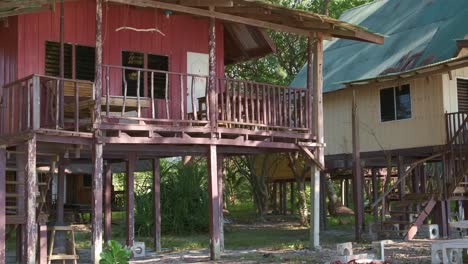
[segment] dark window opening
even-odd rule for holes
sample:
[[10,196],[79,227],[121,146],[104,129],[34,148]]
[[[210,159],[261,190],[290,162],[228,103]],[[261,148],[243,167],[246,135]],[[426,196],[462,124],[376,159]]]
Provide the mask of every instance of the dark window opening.
[[458,78],[457,81],[457,89],[458,107],[458,111],[461,112],[468,112],[468,79],[464,79]]
[[[154,85],[153,92],[154,90],[154,97],[158,99],[165,99],[166,93],[166,89],[167,75],[164,73],[154,73],[153,81]],[[169,60],[167,56],[157,55],[148,54],[148,69],[152,70],[165,71],[169,71]],[[151,72],[148,75],[148,96],[151,96],[151,86],[152,82],[151,77]]]
[[[49,76],[60,77],[60,43],[56,42],[46,41],[45,64],[45,74]],[[65,43],[64,46],[64,77],[71,79],[72,77],[72,45]]]
[[410,85],[406,84],[398,87],[385,88],[380,90],[380,107],[381,121],[384,122],[389,121],[406,119],[411,118],[411,102]]
[[86,80],[94,82],[95,74],[95,47],[81,46],[77,45],[75,48],[75,69],[76,79],[81,80]]
[[92,187],[92,179],[91,175],[87,174],[86,174],[84,175],[83,176],[83,187]]
[[[126,96],[137,96],[138,80],[138,72],[139,71],[135,70],[125,69],[124,79],[122,85],[122,94],[125,95],[125,82],[127,86],[127,91]],[[122,53],[122,65],[126,67],[140,68],[144,68],[144,53],[124,51]],[[144,95],[144,79],[143,72],[140,72],[139,82],[140,84],[140,96],[143,97]]]

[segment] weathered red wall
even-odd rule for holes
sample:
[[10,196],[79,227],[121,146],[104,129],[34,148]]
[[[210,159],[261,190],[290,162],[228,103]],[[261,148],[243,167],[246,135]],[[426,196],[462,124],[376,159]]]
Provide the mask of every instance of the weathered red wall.
[[[104,64],[121,65],[121,54],[123,50],[165,55],[169,56],[169,72],[186,72],[187,52],[208,53],[208,20],[203,18],[195,18],[185,15],[171,15],[167,17],[161,10],[137,8],[125,5],[104,4],[103,28],[104,46],[103,60]],[[18,77],[23,77],[35,73],[45,74],[45,44],[46,40],[59,41],[59,28],[60,10],[57,5],[55,14],[51,11],[18,16],[19,51],[18,62]],[[95,45],[95,1],[89,0],[65,3],[65,42],[93,46]],[[220,77],[224,75],[224,50],[222,24],[217,25],[217,72]],[[171,115],[180,112],[180,88],[172,89],[169,94],[171,102]],[[114,31],[121,26],[140,28],[158,28],[167,35],[165,37],[154,33],[127,31]],[[120,78],[114,78],[111,93],[120,95],[121,91]],[[159,100],[158,109],[164,109],[163,101]],[[164,115],[161,110],[157,115]],[[172,84],[176,85],[177,81],[173,80]]]
[[16,79],[17,75],[17,63],[18,41],[17,35],[18,23],[18,19],[15,17],[11,17],[7,19],[7,24],[1,23],[0,21],[0,87]]

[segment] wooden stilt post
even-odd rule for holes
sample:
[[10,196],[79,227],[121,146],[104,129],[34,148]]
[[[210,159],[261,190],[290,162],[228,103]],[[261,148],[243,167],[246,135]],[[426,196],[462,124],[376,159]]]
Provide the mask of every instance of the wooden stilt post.
[[135,153],[130,153],[128,156],[127,166],[126,189],[126,197],[127,201],[126,206],[126,245],[131,248],[134,244],[135,235],[134,232],[134,210],[135,206],[134,189],[134,175],[136,162],[137,158]]
[[290,201],[291,215],[293,215],[295,210],[294,211],[295,207],[295,203],[294,188],[294,181],[293,181],[291,182],[290,183]]
[[[307,80],[307,87],[313,96],[313,102],[310,109],[312,112],[311,132],[316,136],[317,143],[324,144],[323,123],[323,50],[323,38],[322,33],[315,33],[315,39],[311,34],[308,38],[308,57]],[[320,248],[320,243],[319,237],[320,229],[320,168],[317,166],[312,166],[311,185],[311,227],[310,232],[311,248]],[[323,147],[319,146],[316,150],[316,156],[321,164],[324,164],[324,156]]]
[[[398,177],[400,178],[404,175],[405,171],[404,157],[400,156],[398,156]],[[405,194],[406,179],[402,179],[400,183],[399,190],[399,199],[402,200]]]
[[47,254],[47,224],[44,222],[40,223],[39,224],[39,248],[38,263],[41,264],[46,264],[48,255]]
[[161,221],[160,198],[160,160],[159,158],[155,158],[154,160],[153,158],[153,184],[154,206],[154,218],[155,232],[154,237],[155,251],[160,253],[161,249]]
[[[372,177],[372,194],[373,198],[372,201],[375,202],[378,198],[378,188],[377,184],[378,184],[377,174],[377,170],[374,168],[371,169]],[[375,221],[378,221],[378,207],[376,206],[373,211]]]
[[56,211],[57,217],[56,221],[58,225],[63,225],[64,223],[64,211],[65,189],[65,161],[63,157],[63,155],[60,159],[58,166],[57,185],[57,207]]
[[284,197],[283,186],[283,182],[281,182],[283,181],[279,182],[279,210],[281,215],[284,215],[284,202],[283,204]]
[[4,147],[0,147],[0,264],[4,264],[6,261],[6,249],[5,245],[6,241],[6,184],[6,150]]
[[357,108],[356,96],[356,92],[353,88],[352,113],[352,134],[353,156],[353,196],[355,216],[355,235],[356,241],[361,241],[361,236],[363,232],[364,217],[363,198],[363,191],[362,187],[363,185],[362,178],[361,163],[360,154],[359,131],[359,118]]
[[218,180],[217,157],[217,145],[210,145],[209,149],[208,164],[208,171],[209,201],[209,209],[210,227],[209,225],[210,233],[210,254],[211,260],[218,260],[220,257],[220,225],[219,220],[220,210],[219,197]]
[[35,133],[27,142],[27,153],[26,176],[27,179],[26,184],[26,219],[25,227],[26,237],[25,263],[32,264],[36,264],[36,256],[37,240],[38,230],[36,220],[36,190],[37,186],[36,159],[36,138]]
[[223,196],[224,192],[224,158],[222,155],[218,155],[217,163],[218,175],[218,179],[219,201],[219,222],[220,228],[219,226],[220,232],[220,251],[224,253],[224,216],[223,212],[224,198]]
[[272,208],[273,212],[276,212],[277,210],[277,184],[278,183],[274,182],[271,184],[273,185],[272,190]]
[[106,164],[105,167],[104,190],[104,241],[106,242],[110,240],[112,231],[111,225],[112,219],[112,165],[110,164]]
[[[208,110],[210,124],[212,131],[212,138],[216,137],[215,133],[217,125],[217,116],[218,112],[214,109],[217,109],[216,79],[216,21],[214,17],[210,17],[209,20],[209,94],[209,112]],[[214,7],[210,5],[209,9],[214,12]]]
[[[25,170],[27,159],[26,155],[21,153],[25,153],[26,151],[25,145],[20,145],[16,147],[17,154],[16,155],[16,170],[17,168],[16,177],[16,181],[23,183],[26,183]],[[16,261],[19,263],[24,263],[25,251],[26,246],[25,239],[25,231],[24,225],[18,225],[16,231]],[[25,215],[25,203],[26,197],[25,188],[25,184],[16,185],[16,192],[19,196],[16,198],[17,214],[20,215]]]
[[321,180],[320,178],[320,183],[321,187],[320,187],[322,191],[320,193],[320,230],[323,231],[327,229],[327,215],[326,196],[326,190],[327,192],[325,185],[325,173],[321,172],[320,174]]
[[103,212],[102,214],[103,198],[103,144],[99,141],[102,133],[99,129],[101,122],[101,109],[102,87],[102,15],[102,0],[96,0],[96,34],[95,63],[95,72],[94,95],[95,100],[93,114],[94,139],[93,152],[93,182],[92,186],[93,192],[93,210],[91,224],[92,222],[92,246],[91,255],[92,263],[98,264],[100,260],[100,253],[102,252],[103,236]]

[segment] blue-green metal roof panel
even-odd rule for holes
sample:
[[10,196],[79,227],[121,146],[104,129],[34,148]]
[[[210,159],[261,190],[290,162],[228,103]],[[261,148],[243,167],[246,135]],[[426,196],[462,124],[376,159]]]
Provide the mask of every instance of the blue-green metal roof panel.
[[[340,20],[356,24],[385,36],[385,43],[381,45],[341,39],[335,39],[331,41],[326,41],[324,45],[324,63],[323,67],[324,79],[324,92],[330,92],[344,88],[343,82],[372,78],[388,74],[401,72],[452,58],[457,49],[455,40],[464,38],[468,33],[468,0],[379,0],[368,4],[348,10],[341,16]],[[290,85],[294,87],[306,87],[306,64]]]

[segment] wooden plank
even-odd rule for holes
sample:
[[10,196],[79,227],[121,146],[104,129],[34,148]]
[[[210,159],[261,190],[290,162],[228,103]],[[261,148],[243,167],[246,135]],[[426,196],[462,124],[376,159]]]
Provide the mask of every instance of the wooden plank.
[[105,171],[104,184],[104,241],[106,242],[110,240],[111,239],[112,229],[112,174],[112,166],[110,163],[106,163],[104,171]]
[[153,158],[153,187],[154,207],[153,211],[154,215],[154,239],[155,251],[160,253],[161,249],[161,220],[160,197],[160,160],[159,158],[155,158],[154,160]]
[[35,130],[40,128],[41,120],[41,115],[42,115],[40,106],[41,96],[40,85],[40,81],[38,76],[34,76],[33,78],[32,97],[33,102],[32,109],[32,128]]
[[[214,17],[210,17],[209,22],[209,41],[208,45],[209,61],[209,116],[210,125],[212,130],[212,137],[217,136],[215,135],[217,124],[217,113],[216,109],[218,109],[216,103],[218,99],[216,92],[216,65],[217,67],[216,58],[216,21]],[[214,9],[214,7],[210,6],[211,13]]]
[[199,7],[207,7],[211,6],[218,7],[232,7],[233,5],[233,1],[231,0],[180,0],[179,2],[181,5]]
[[99,264],[100,256],[101,251],[102,253],[103,235],[103,216],[102,214],[103,196],[103,143],[95,143],[93,146],[93,181],[92,188],[93,196],[91,220],[92,227],[92,244],[91,253],[92,263]]
[[353,157],[353,196],[355,207],[355,237],[357,241],[361,241],[362,236],[363,232],[364,216],[363,193],[362,184],[361,164],[360,155],[359,130],[359,118],[357,109],[356,96],[356,92],[357,91],[353,90],[352,111],[352,135]]
[[219,260],[220,256],[220,227],[219,218],[220,214],[219,191],[218,183],[217,154],[217,149],[216,145],[209,145],[208,166],[208,175],[209,197],[209,217],[210,223],[209,227],[210,233],[210,256],[211,260]]
[[65,190],[65,170],[66,162],[63,156],[61,156],[60,159],[58,166],[57,185],[57,203],[56,216],[57,224],[61,225],[64,224],[64,212]]
[[5,195],[6,191],[6,150],[4,147],[0,147],[0,264],[5,264],[6,260],[6,203],[6,199]]
[[46,264],[47,262],[47,224],[45,223],[40,223],[39,226],[39,248],[38,263],[41,264]]
[[135,208],[134,185],[134,176],[136,165],[137,158],[136,153],[132,152],[128,154],[127,166],[126,185],[126,200],[127,198],[126,207],[126,244],[128,247],[132,247],[134,243],[135,238],[134,223],[135,218],[135,213],[134,208]]
[[220,241],[220,251],[224,253],[224,216],[223,212],[224,198],[223,193],[224,195],[224,183],[225,173],[224,162],[224,158],[222,155],[218,155],[217,162],[217,167],[218,171],[217,173],[218,179],[219,201],[219,219]]
[[26,246],[25,255],[25,259],[26,263],[31,264],[36,264],[36,256],[37,241],[38,229],[36,221],[36,190],[37,184],[36,161],[36,138],[34,134],[31,139],[27,141],[26,146],[27,153],[26,176],[26,216],[25,231],[26,235],[25,248]]

